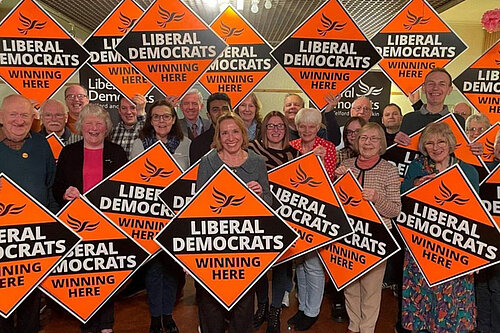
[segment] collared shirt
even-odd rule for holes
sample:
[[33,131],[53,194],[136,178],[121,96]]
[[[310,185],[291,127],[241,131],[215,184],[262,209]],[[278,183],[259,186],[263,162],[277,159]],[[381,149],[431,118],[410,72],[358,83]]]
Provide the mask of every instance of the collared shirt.
[[[58,136],[61,141],[64,145],[67,145],[69,139],[72,134],[68,127],[65,127],[64,130],[63,134],[60,136]],[[49,134],[46,129],[46,128],[42,126],[40,133],[41,134],[45,137],[47,137]]]
[[137,118],[137,122],[130,128],[126,128],[124,122],[120,121],[112,130],[109,137],[112,142],[122,146],[126,153],[128,158],[130,158],[133,143],[139,136],[139,132],[143,127],[145,123],[145,116],[140,114]]
[[14,150],[20,150],[24,144],[26,140],[27,139],[31,137],[31,133],[29,131],[26,137],[21,141],[17,142],[11,140],[7,138],[3,129],[3,125],[1,128],[0,126],[0,141],[8,147]]
[[[203,129],[203,123],[200,117],[199,116],[197,117],[196,126],[197,126],[196,131],[196,136],[198,136],[202,133]],[[195,124],[191,122],[187,119],[185,119],[188,127],[192,132],[192,125]]]

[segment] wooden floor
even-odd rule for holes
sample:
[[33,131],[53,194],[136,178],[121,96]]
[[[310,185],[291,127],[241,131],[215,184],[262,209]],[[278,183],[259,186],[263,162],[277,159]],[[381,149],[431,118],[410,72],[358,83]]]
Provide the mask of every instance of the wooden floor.
[[[115,303],[115,325],[114,329],[116,333],[148,333],[150,318],[145,293],[133,297],[124,299],[118,299]],[[198,324],[197,319],[197,308],[195,302],[193,279],[188,278],[184,291],[184,296],[175,308],[173,316],[181,333],[196,333]],[[80,322],[56,304],[50,303],[51,310],[49,318],[45,320],[41,332],[48,333],[80,333]],[[382,304],[379,318],[376,329],[376,333],[385,333],[392,332],[397,316],[397,302],[391,290],[383,290]],[[319,319],[308,332],[346,333],[348,323],[338,323],[332,320],[330,313],[331,308],[329,299],[326,294],[323,302]],[[281,332],[288,332],[286,322],[297,310],[297,300],[293,291],[290,297],[290,307],[283,309],[281,320]],[[256,333],[264,333],[266,328],[265,322]]]

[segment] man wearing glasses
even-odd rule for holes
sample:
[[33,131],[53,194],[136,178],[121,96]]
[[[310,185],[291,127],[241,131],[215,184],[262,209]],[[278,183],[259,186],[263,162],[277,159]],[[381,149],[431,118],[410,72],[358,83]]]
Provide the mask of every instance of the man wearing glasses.
[[65,99],[69,114],[67,126],[73,134],[78,134],[76,130],[75,124],[78,118],[80,112],[89,102],[88,94],[86,89],[80,85],[72,85],[65,89]]
[[40,132],[45,137],[51,133],[55,133],[61,140],[65,144],[66,144],[71,134],[71,132],[66,125],[68,118],[68,114],[65,105],[61,102],[54,99],[50,99],[41,104],[40,111],[40,115],[42,123],[42,128]]

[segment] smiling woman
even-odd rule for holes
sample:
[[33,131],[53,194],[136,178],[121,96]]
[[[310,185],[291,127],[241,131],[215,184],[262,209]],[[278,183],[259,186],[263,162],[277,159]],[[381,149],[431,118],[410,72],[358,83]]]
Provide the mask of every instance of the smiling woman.
[[261,117],[260,112],[262,105],[255,93],[251,93],[241,102],[236,110],[236,114],[240,116],[244,123],[247,130],[248,137],[250,141],[260,137],[261,125],[262,120]]

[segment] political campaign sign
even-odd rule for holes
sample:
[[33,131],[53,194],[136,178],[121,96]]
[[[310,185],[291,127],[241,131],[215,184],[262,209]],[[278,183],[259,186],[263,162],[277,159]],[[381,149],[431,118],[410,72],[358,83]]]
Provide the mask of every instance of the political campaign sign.
[[64,30],[42,7],[32,0],[23,0],[8,14],[0,24],[0,77],[13,89],[20,94],[35,101],[37,107],[44,101],[52,96],[87,60],[89,55],[85,49]]
[[147,95],[153,86],[150,82],[122,57],[114,48],[120,40],[133,26],[143,12],[142,8],[132,0],[123,0],[115,7],[107,17],[94,31],[84,43],[84,47],[89,51],[90,55],[89,64],[101,75],[115,87],[124,97],[125,95],[130,101],[135,94]]
[[251,190],[225,164],[210,178],[189,202],[156,237],[157,242],[199,283],[229,311],[271,267],[276,261],[296,240],[297,234],[271,209],[269,205]]
[[340,201],[348,216],[349,222],[354,229],[354,233],[328,245],[318,251],[320,258],[335,286],[339,290],[345,287],[355,280],[362,276],[400,250],[399,246],[372,203],[362,198],[362,188],[350,170],[333,184],[340,197]]
[[497,164],[488,177],[481,182],[480,187],[479,195],[483,203],[487,210],[492,216],[498,226],[500,227],[500,164]]
[[59,221],[57,217],[4,174],[0,172],[0,315],[7,318],[44,279],[57,264],[62,261],[80,240],[78,235]]
[[270,53],[293,79],[319,109],[323,109],[327,104],[324,98],[328,93],[340,94],[380,61],[381,57],[372,44],[365,36],[340,2],[336,0],[329,0],[322,5]]
[[478,142],[482,143],[483,147],[483,152],[481,156],[480,156],[483,162],[488,163],[493,162],[494,158],[494,149],[495,139],[497,134],[500,129],[500,122],[498,122],[489,128],[472,142]]
[[149,255],[145,250],[107,218],[94,206],[83,197],[81,197],[68,203],[58,214],[60,220],[82,237],[82,241],[71,251],[69,255],[56,266],[40,286],[43,291],[82,322],[87,322],[99,309],[131,276],[145,261]]
[[391,86],[391,82],[383,72],[371,70],[367,73],[353,85],[352,85],[342,93],[342,97],[333,111],[336,115],[336,119],[340,126],[344,125],[350,117],[350,110],[354,101],[358,98],[364,96],[370,99],[372,103],[372,116],[369,120],[381,123],[382,114],[385,106],[390,103]]
[[47,142],[48,142],[53,155],[55,160],[57,162],[60,152],[61,152],[64,145],[58,135],[53,132],[46,136]]
[[280,166],[270,171],[268,176],[272,192],[283,205],[276,212],[299,234],[299,238],[293,246],[280,258],[279,263],[287,261],[317,249],[353,233],[353,228],[348,221],[347,216],[319,158],[311,153],[309,153]]
[[401,145],[395,143],[389,147],[387,149],[385,153],[382,157],[392,164],[396,166],[398,170],[398,174],[402,182],[410,164],[414,159],[422,155],[418,148],[418,141],[422,130],[419,131],[409,136],[410,138],[410,144],[406,146]]
[[437,175],[436,177],[402,194],[402,212],[394,221],[396,226],[406,245],[429,285],[434,286],[439,284],[492,265],[500,261],[500,238],[499,229],[459,165],[455,164]]
[[478,110],[489,117],[491,124],[500,121],[500,40],[493,45],[471,65],[460,74],[453,82],[457,88],[474,106]]
[[159,141],[85,193],[86,198],[116,224],[150,253],[154,255],[159,249],[159,245],[153,240],[156,235],[170,220],[173,215],[171,211],[160,201],[158,197],[162,189],[182,174],[182,170],[162,143]]
[[439,16],[426,0],[411,0],[371,39],[374,45],[383,58],[378,64],[404,94],[408,95],[418,89],[423,82],[426,75],[435,67],[444,67],[466,50],[467,46]]
[[181,0],[155,0],[137,21],[133,27],[114,48],[119,53],[161,91],[165,95],[181,98],[198,79],[227,46],[223,40],[214,32],[188,7]]
[[199,160],[166,187],[159,195],[160,200],[173,212],[176,213],[191,201],[192,198],[196,192],[196,182],[200,160]]
[[216,17],[210,26],[228,45],[222,54],[211,65],[199,81],[210,93],[221,92],[225,93],[230,97],[233,109],[240,104],[240,103],[274,67],[276,64],[275,60],[270,56],[271,47],[251,24],[231,6],[228,6],[220,15]]

